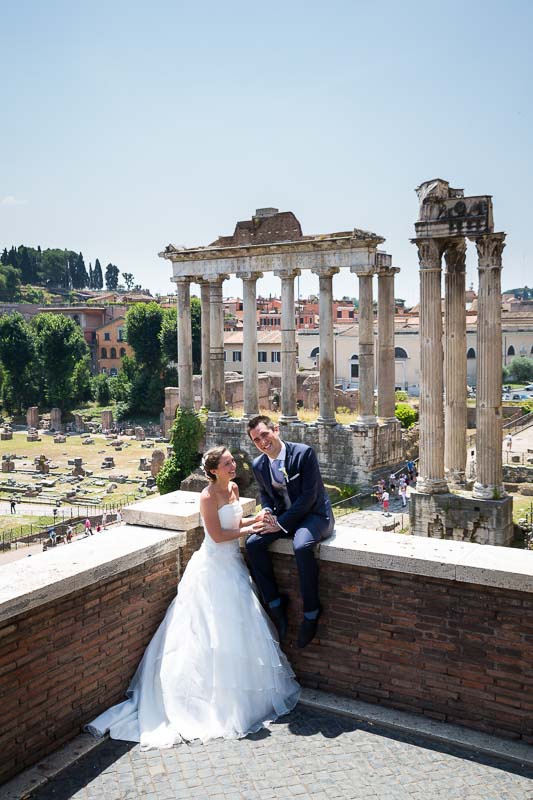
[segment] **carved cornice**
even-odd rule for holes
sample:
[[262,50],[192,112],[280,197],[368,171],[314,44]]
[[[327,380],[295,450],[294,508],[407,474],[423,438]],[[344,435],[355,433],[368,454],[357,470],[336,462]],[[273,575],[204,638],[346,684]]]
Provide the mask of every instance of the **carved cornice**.
[[466,243],[465,239],[454,239],[449,241],[445,242],[444,256],[446,261],[447,272],[465,272],[466,254]]
[[220,285],[221,286],[224,280],[226,280],[229,276],[226,274],[220,274],[213,276],[207,276],[204,280],[212,286]]
[[502,264],[502,255],[505,244],[506,233],[495,233],[481,236],[473,239],[476,245],[478,256],[478,268],[501,268]]

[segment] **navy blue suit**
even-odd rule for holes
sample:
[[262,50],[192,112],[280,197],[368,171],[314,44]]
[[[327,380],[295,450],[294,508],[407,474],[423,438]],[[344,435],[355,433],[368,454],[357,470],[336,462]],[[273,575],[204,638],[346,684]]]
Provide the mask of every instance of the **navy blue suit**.
[[252,468],[260,490],[262,508],[271,508],[283,530],[268,534],[252,534],[245,543],[255,580],[267,604],[280,596],[274,575],[270,556],[266,549],[272,542],[280,538],[292,538],[299,575],[304,612],[317,610],[319,606],[318,585],[318,569],[313,551],[314,546],[333,532],[334,518],[330,502],[323,484],[315,451],[306,444],[285,442],[286,451],[285,460],[286,486],[291,504],[287,509],[282,493],[273,488],[269,458],[264,453],[254,460]]

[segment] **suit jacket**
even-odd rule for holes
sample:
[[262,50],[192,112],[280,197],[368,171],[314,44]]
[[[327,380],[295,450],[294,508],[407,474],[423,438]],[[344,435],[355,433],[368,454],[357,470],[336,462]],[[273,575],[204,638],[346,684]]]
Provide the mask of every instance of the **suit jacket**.
[[266,454],[259,455],[253,462],[252,466],[255,477],[260,488],[261,505],[271,509],[278,519],[280,526],[289,532],[293,533],[310,514],[314,516],[314,527],[322,528],[323,518],[323,534],[328,529],[332,516],[332,509],[322,479],[315,451],[308,445],[297,443],[286,442],[285,470],[287,475],[286,487],[291,501],[291,506],[287,511],[280,494],[273,489],[270,462]]

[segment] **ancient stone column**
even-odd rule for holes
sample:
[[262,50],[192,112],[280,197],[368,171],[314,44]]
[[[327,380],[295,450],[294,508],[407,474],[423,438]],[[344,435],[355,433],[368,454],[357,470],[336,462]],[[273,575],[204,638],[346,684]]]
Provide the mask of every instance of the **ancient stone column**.
[[378,267],[377,271],[378,279],[378,346],[377,369],[378,397],[378,417],[384,422],[395,421],[395,345],[394,341],[395,325],[394,276],[399,270],[398,268],[384,267]]
[[281,313],[282,342],[281,347],[282,376],[281,383],[281,411],[280,422],[285,423],[297,421],[297,381],[296,377],[297,367],[297,353],[295,327],[294,282],[294,278],[300,274],[300,270],[281,270],[274,273],[277,277],[281,277],[281,300],[282,304]]
[[243,281],[243,305],[244,309],[243,332],[243,367],[244,389],[244,399],[243,418],[248,419],[259,413],[258,372],[257,318],[257,291],[256,286],[257,280],[264,274],[260,272],[240,273],[239,276]]
[[465,476],[467,445],[466,431],[467,427],[467,396],[465,278],[466,243],[461,238],[446,244],[445,257],[446,262],[445,287],[445,443],[444,457],[445,476],[449,484],[461,486],[465,484]]
[[372,279],[373,281],[374,267],[366,271],[358,271],[359,285],[359,379],[360,412],[357,422],[367,425],[376,425],[374,392],[375,386],[374,351],[374,323]]
[[443,399],[443,334],[441,300],[441,255],[439,244],[433,239],[414,239],[418,248],[420,267],[420,338],[421,360],[420,401],[419,409],[420,419],[420,448],[419,473],[416,486],[418,491],[429,494],[446,492],[448,488],[444,476],[444,422]]
[[192,336],[190,302],[190,277],[176,279],[177,287],[177,324],[178,346],[178,381],[180,392],[180,407],[190,409],[194,408],[193,386],[192,377],[193,373],[192,366]]
[[210,353],[211,375],[211,389],[209,409],[209,416],[217,417],[226,415],[225,406],[224,363],[224,317],[222,285],[226,275],[219,275],[209,279],[210,285]]
[[210,354],[210,285],[206,280],[200,280],[201,300],[201,360],[202,382],[202,405],[208,408],[210,403],[211,381]]
[[320,321],[319,340],[320,352],[319,363],[319,412],[318,423],[324,425],[336,425],[335,410],[335,395],[334,388],[335,368],[334,345],[333,316],[333,290],[332,281],[333,275],[339,272],[339,268],[329,268],[312,271],[319,276],[319,317]]
[[482,499],[498,499],[505,495],[502,484],[502,427],[501,404],[502,344],[501,327],[501,267],[505,233],[497,233],[483,235],[475,239],[478,255],[479,288],[478,294],[477,343],[477,375],[476,398],[477,421],[476,444],[476,478],[472,496]]

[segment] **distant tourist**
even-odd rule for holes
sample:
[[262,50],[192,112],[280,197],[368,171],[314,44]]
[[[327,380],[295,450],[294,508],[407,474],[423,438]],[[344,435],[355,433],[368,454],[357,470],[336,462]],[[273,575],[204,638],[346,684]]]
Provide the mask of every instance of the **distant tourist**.
[[505,440],[506,447],[508,451],[511,451],[512,447],[512,443],[513,441],[512,436],[510,433],[506,435]]
[[404,509],[407,505],[407,486],[405,482],[403,482],[400,486],[399,490],[400,496],[402,502],[402,506]]
[[71,543],[73,536],[73,528],[71,524],[70,523],[67,527],[66,532],[66,539],[67,543]]
[[92,526],[90,519],[87,517],[84,524],[85,530],[85,534],[86,536],[93,535]]
[[51,544],[53,546],[57,545],[56,544],[57,535],[54,528],[52,528],[49,532],[48,536]]
[[10,510],[11,514],[16,514],[16,500],[13,498],[11,498],[10,503]]
[[389,496],[390,498],[389,491],[385,490],[382,495],[382,500],[383,512],[386,514],[390,513],[389,512]]

